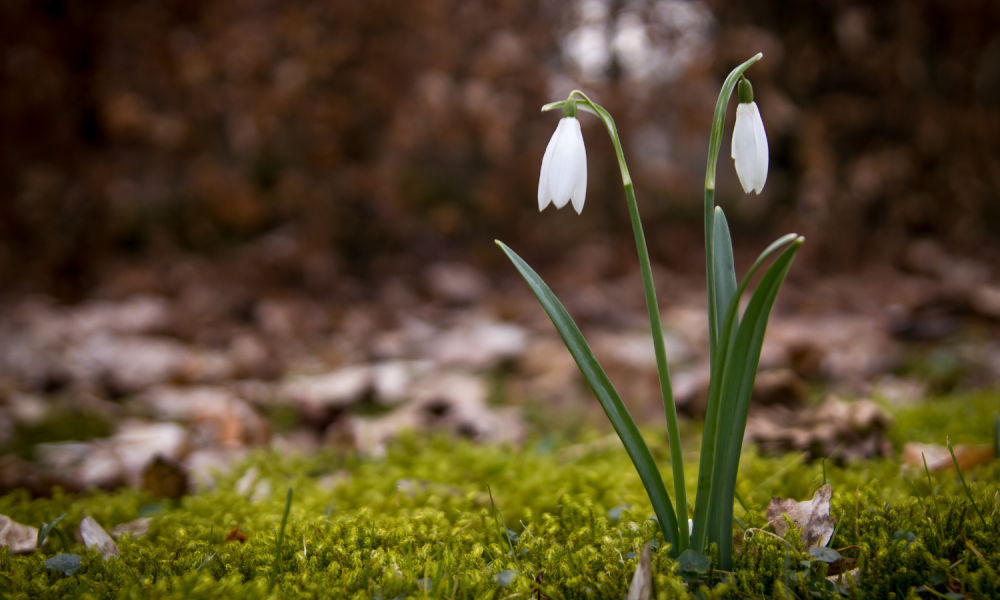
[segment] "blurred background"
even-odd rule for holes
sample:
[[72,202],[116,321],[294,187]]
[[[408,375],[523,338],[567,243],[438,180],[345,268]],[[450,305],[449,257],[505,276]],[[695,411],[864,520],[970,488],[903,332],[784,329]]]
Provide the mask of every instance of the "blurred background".
[[[770,171],[763,195],[743,195],[727,152],[736,101],[730,103],[716,199],[729,215],[740,269],[776,236],[795,230],[808,238],[775,311],[755,400],[796,414],[830,392],[904,402],[958,389],[992,387],[1000,376],[1000,279],[1000,4],[986,0],[938,0],[779,2],[768,0],[360,1],[176,0],[131,2],[6,0],[0,7],[0,412],[3,487],[134,483],[156,453],[181,462],[194,474],[258,444],[300,448],[337,443],[373,452],[404,427],[437,427],[485,441],[516,442],[549,427],[555,410],[568,428],[597,408],[542,312],[492,241],[501,238],[541,271],[580,322],[636,413],[658,419],[655,371],[630,227],[612,147],[595,118],[581,117],[590,163],[584,214],[536,208],[540,158],[559,117],[538,108],[581,88],[616,116],[653,256],[679,399],[686,413],[697,418],[707,376],[703,295],[702,190],[710,120],[721,82],[730,69],[759,51],[765,58],[749,70],[770,143]],[[62,439],[105,439],[104,444],[66,447]],[[123,466],[117,444],[140,459]],[[880,451],[879,440],[867,439],[862,454]]]

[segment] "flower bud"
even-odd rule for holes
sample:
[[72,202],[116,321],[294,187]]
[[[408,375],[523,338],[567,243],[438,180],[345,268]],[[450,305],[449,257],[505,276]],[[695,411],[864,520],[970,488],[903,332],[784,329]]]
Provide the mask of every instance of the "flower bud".
[[753,100],[752,86],[743,78],[738,84],[738,95],[740,103],[738,105],[732,143],[732,156],[741,185],[746,193],[753,191],[760,193],[765,185],[768,168],[768,147],[766,135],[757,105]]
[[[586,153],[579,121],[574,116],[564,116],[560,121],[546,148],[543,158],[540,175],[538,191],[539,211],[543,210],[551,201],[557,208],[561,208],[571,201],[578,214],[582,211],[586,195],[587,175]],[[572,110],[575,112],[575,102]]]

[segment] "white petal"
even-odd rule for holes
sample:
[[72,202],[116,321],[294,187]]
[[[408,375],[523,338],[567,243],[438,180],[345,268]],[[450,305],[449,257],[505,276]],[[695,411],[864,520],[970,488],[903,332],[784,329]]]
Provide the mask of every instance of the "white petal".
[[757,163],[757,146],[751,105],[740,103],[737,108],[736,121],[734,128],[731,153],[740,182],[745,192],[749,193],[754,190],[755,174]]
[[578,214],[582,213],[586,195],[587,177],[587,167],[585,146],[583,141],[582,134],[579,129],[579,123],[576,128],[576,135],[579,137],[573,159],[576,163],[576,182],[571,193],[571,198],[573,206]]
[[547,146],[543,157],[539,181],[538,196],[539,210],[543,211],[551,201],[552,195],[549,190],[550,188],[550,178],[549,174],[551,166],[552,158],[561,131],[558,127],[550,139]]
[[751,106],[755,136],[756,150],[756,165],[754,171],[754,189],[759,194],[763,189],[767,177],[769,158],[769,152],[766,134],[763,125],[759,110],[755,102]]
[[557,130],[559,137],[556,143],[549,171],[549,184],[553,202],[559,209],[567,204],[582,174],[586,168],[584,154],[583,163],[581,171],[580,157],[583,144],[579,121],[572,117],[564,117],[559,123]]

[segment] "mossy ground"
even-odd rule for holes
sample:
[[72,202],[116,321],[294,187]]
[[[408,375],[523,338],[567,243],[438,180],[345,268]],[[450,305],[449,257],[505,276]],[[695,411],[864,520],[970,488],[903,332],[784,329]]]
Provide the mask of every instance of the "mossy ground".
[[[206,598],[211,597],[344,598],[623,598],[644,544],[655,539],[659,549],[653,553],[654,598],[813,598],[808,578],[824,574],[826,565],[803,566],[802,546],[759,534],[745,541],[732,574],[712,573],[703,586],[686,584],[667,553],[639,479],[621,447],[595,435],[590,442],[568,447],[553,438],[541,438],[519,451],[439,438],[427,439],[413,435],[393,445],[385,458],[369,459],[326,453],[313,456],[286,456],[261,451],[212,489],[173,502],[158,502],[144,492],[128,489],[31,500],[22,492],[0,497],[0,513],[35,526],[68,512],[61,526],[70,533],[87,514],[108,528],[146,514],[154,517],[148,536],[119,539],[120,556],[107,562],[69,536],[69,551],[83,556],[83,566],[70,577],[44,567],[45,559],[64,551],[54,536],[39,553],[13,556],[0,549],[0,596],[12,598]],[[954,471],[908,481],[901,476],[899,459],[882,459],[843,465],[826,464],[826,479],[834,489],[832,512],[839,525],[831,546],[857,562],[859,584],[845,584],[848,595],[859,598],[928,598],[957,593],[979,598],[1000,597],[1000,460],[964,473],[977,507],[971,505]],[[996,392],[936,401],[898,413],[892,440],[943,443],[947,434],[953,442],[992,442],[992,413],[1000,404]],[[750,511],[736,513],[751,528],[764,526],[763,509],[772,496],[808,498],[823,481],[823,466],[792,456],[765,458],[746,450],[738,488]],[[235,491],[235,481],[254,464],[274,491],[255,501]],[[667,447],[661,431],[646,435],[670,487]],[[685,439],[689,495],[694,498],[698,441]],[[281,569],[276,569],[277,541],[288,488],[295,490],[281,549]],[[238,525],[247,542],[224,542],[226,533]]]

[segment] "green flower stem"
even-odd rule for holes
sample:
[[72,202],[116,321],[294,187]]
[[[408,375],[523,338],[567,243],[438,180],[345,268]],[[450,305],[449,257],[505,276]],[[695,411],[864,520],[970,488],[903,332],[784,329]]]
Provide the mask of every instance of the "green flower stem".
[[[621,173],[641,269],[659,377],[661,393],[667,422],[678,524],[679,553],[689,548],[689,533],[686,521],[687,503],[683,461],[676,408],[665,350],[662,327],[651,269],[651,265],[633,187],[614,120],[606,110],[593,102],[581,91],[573,91],[569,97],[578,96],[583,100],[577,107],[599,117],[606,127],[615,148]],[[555,103],[542,108],[547,109],[566,103]]]
[[704,203],[706,261],[709,310],[710,364],[714,364],[715,347],[718,342],[718,313],[727,307],[716,307],[713,241],[715,198],[715,188],[717,163],[723,137],[726,108],[730,97],[738,80],[749,67],[762,57],[762,53],[758,53],[732,71],[725,80],[717,101],[713,118],[706,172]]
[[[761,58],[762,54],[758,53],[732,71],[725,80],[719,95],[713,116],[706,172],[704,199],[704,223],[710,358],[712,386],[720,386],[722,373],[716,373],[716,354],[719,337],[720,312],[725,311],[727,307],[719,307],[717,299],[714,247],[715,211],[715,187],[717,163],[723,137],[726,109],[730,97],[738,80],[751,65]],[[711,493],[712,472],[724,457],[715,457],[717,426],[718,400],[714,404],[710,401],[707,411],[702,447],[702,457],[695,511],[695,550],[703,552],[709,518],[708,509]]]

